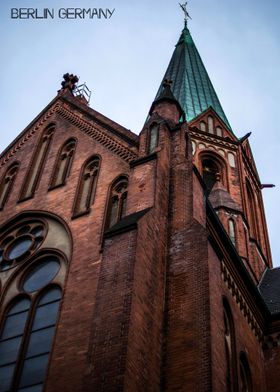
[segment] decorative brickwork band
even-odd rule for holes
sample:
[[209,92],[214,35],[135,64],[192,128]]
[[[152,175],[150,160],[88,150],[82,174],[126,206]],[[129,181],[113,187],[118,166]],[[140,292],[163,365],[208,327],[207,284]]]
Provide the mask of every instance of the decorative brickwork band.
[[103,145],[111,151],[119,156],[126,161],[129,162],[137,157],[137,155],[129,149],[124,146],[120,143],[118,141],[114,140],[103,131],[97,128],[93,125],[78,116],[65,107],[59,107],[58,112],[61,116],[65,118],[85,133],[93,138]]
[[246,319],[250,327],[259,341],[263,341],[264,337],[260,327],[252,313],[247,303],[236,284],[230,273],[223,262],[222,261],[221,267],[222,275],[223,279],[232,295],[238,305],[240,309],[240,310]]

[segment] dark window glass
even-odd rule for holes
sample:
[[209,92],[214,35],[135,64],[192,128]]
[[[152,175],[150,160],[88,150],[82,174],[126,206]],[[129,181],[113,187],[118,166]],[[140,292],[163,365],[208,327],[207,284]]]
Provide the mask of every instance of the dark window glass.
[[8,252],[8,255],[9,259],[15,259],[23,255],[27,252],[32,245],[33,242],[31,238],[27,236],[23,236],[17,239],[12,243]]
[[60,268],[60,264],[57,258],[53,257],[40,262],[29,272],[29,273],[25,279],[23,285],[23,289],[28,292],[33,292],[43,287],[47,284],[53,280]]
[[126,178],[121,178],[112,186],[107,215],[106,228],[110,228],[126,215],[127,193],[127,189],[128,183]]
[[42,392],[43,388],[43,384],[41,383],[42,384],[38,384],[34,386],[23,388],[18,389],[17,391],[20,392]]
[[33,357],[35,358],[30,358],[25,360],[21,377],[20,383],[20,387],[28,386],[40,383],[44,381],[44,378],[48,363],[48,358],[49,354],[44,354],[44,355]]
[[15,364],[10,365],[1,367],[0,368],[0,392],[9,392],[15,368]]
[[9,391],[11,381],[16,364],[15,364],[19,355],[22,338],[24,331],[26,323],[28,313],[30,305],[30,301],[25,298],[21,298],[12,306],[6,316],[4,325],[0,341],[0,392]]
[[42,353],[48,353],[50,349],[51,346],[54,333],[54,328],[52,327],[48,327],[50,328],[45,328],[41,330],[32,332],[30,338],[29,344],[28,346],[27,357],[30,357],[38,355]]
[[37,305],[31,331],[23,368],[20,380],[20,387],[29,386],[43,382],[48,362],[48,357],[52,344],[58,312],[61,295],[61,291],[56,288],[52,288],[43,294]]
[[18,353],[20,346],[22,337],[19,337],[11,339],[0,342],[0,365],[16,362]]
[[59,288],[55,287],[52,288],[51,288],[44,294],[43,294],[39,302],[39,306],[40,305],[51,302],[57,300],[59,300],[61,296],[61,291]]
[[51,302],[53,303],[46,304],[37,308],[36,314],[34,320],[34,324],[33,328],[36,329],[42,328],[51,325],[55,324],[57,315],[57,313],[59,306],[59,302]]
[[30,300],[26,298],[21,298],[13,305],[8,314],[10,315],[18,313],[25,310],[29,309],[30,305]]
[[215,184],[219,178],[220,175],[218,166],[213,160],[209,159],[204,159],[202,163],[203,173],[203,179],[206,185],[208,191],[210,192]]
[[25,323],[27,319],[28,313],[28,309],[27,311],[23,311],[23,312],[8,316],[5,323],[5,327],[2,334],[2,339],[5,339],[13,337],[20,335],[24,332]]

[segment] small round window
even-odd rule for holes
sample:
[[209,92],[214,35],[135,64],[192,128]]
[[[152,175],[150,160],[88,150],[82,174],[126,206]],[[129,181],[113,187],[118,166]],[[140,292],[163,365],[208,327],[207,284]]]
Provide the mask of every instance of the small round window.
[[36,291],[40,289],[52,281],[57,274],[60,268],[60,264],[59,259],[55,256],[48,256],[35,264],[29,271],[25,277],[23,281],[22,286],[23,290],[30,293]]

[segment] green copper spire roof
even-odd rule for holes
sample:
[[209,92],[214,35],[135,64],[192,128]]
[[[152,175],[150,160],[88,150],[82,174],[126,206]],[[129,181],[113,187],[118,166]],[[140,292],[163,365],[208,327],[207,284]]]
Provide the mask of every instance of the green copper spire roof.
[[171,90],[185,112],[187,121],[189,122],[211,106],[231,131],[231,128],[217,96],[203,63],[185,22],[185,28],[184,28],[177,44],[166,72],[156,97],[157,100],[162,90],[162,86],[165,79],[172,80]]

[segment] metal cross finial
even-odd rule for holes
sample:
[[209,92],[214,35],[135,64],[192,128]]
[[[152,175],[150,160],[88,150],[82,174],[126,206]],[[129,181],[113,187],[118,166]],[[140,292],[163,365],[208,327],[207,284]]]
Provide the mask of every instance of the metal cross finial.
[[180,4],[179,2],[179,4],[183,11],[185,16],[184,21],[185,23],[185,27],[187,27],[188,19],[192,19],[187,10],[187,0],[184,4]]

